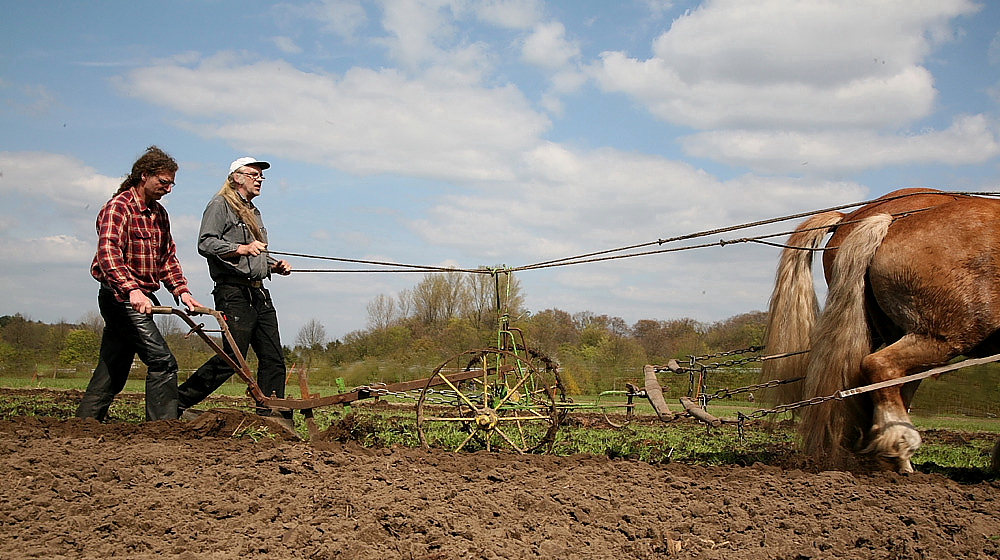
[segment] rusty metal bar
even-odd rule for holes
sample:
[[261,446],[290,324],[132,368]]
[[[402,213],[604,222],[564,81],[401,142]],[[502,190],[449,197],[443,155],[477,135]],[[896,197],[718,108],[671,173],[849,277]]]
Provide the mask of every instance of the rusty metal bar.
[[204,314],[211,315],[217,320],[221,333],[236,356],[236,360],[229,356],[219,344],[204,331],[204,324],[196,324],[189,314],[183,310],[167,306],[154,306],[152,310],[153,314],[172,314],[178,316],[191,327],[190,333],[195,333],[219,355],[248,385],[248,393],[260,407],[268,407],[267,398],[255,381],[245,360],[234,341],[222,313],[213,309],[202,307],[197,307],[191,310],[190,314]]
[[[381,385],[376,388],[370,387],[360,387],[350,392],[322,397],[303,399],[291,399],[265,398],[266,405],[272,407],[280,407],[300,410],[340,404],[348,404],[355,401],[388,393],[411,391],[444,384],[444,381],[433,382],[434,378],[426,378],[417,380],[385,385]],[[480,369],[447,374],[448,379],[453,382],[459,382],[483,376],[483,370]]]
[[705,411],[704,409],[697,404],[695,400],[689,397],[681,397],[680,401],[686,412],[698,420],[706,423],[714,427],[722,426],[723,420],[713,416]]

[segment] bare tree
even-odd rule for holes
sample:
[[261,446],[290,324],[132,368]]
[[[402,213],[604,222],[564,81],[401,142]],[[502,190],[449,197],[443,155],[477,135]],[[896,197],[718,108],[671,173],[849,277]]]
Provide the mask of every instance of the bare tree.
[[80,322],[81,327],[99,335],[103,332],[105,322],[99,312],[91,310],[86,313]]
[[414,310],[412,290],[408,289],[402,289],[399,293],[397,300],[399,319],[405,319],[411,317],[413,314]]
[[412,299],[415,317],[422,323],[426,325],[435,325],[450,318],[457,316],[464,299],[465,288],[462,273],[456,272],[449,272],[445,273],[429,273],[412,289]]
[[300,328],[296,338],[296,347],[301,349],[300,353],[305,359],[307,370],[311,365],[315,355],[322,353],[327,339],[325,328],[317,319],[310,319],[307,323]]
[[520,282],[512,273],[505,273],[489,274],[470,274],[466,281],[466,288],[464,314],[478,328],[491,327],[497,318],[498,304],[505,309],[513,317],[518,317],[523,311],[523,297],[521,293]]
[[397,320],[397,309],[395,301],[392,296],[388,296],[381,294],[368,302],[366,307],[368,315],[368,327],[372,330],[384,330],[393,325]]
[[467,278],[468,300],[466,304],[465,314],[477,328],[481,328],[496,321],[497,308],[496,275],[490,274],[472,274]]
[[296,338],[296,345],[303,348],[311,351],[322,350],[325,345],[327,340],[327,336],[325,328],[317,319],[310,319],[306,324],[301,327]]
[[165,337],[181,334],[182,330],[180,323],[180,319],[178,319],[172,315],[157,315],[154,320],[161,334]]

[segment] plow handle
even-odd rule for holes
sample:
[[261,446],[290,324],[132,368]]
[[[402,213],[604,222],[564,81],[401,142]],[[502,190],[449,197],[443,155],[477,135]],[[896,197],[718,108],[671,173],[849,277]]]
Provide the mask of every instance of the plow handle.
[[[245,359],[240,352],[229,330],[222,313],[213,309],[199,306],[188,312],[181,309],[168,306],[153,306],[152,314],[172,314],[178,316],[191,327],[191,332],[196,334],[225,361],[248,386],[248,392],[259,406],[266,407],[268,399],[262,392],[252,375]],[[236,358],[230,357],[218,343],[206,334],[202,325],[195,323],[190,317],[199,314],[212,315],[218,322],[221,334],[229,345]]]
[[168,306],[153,306],[151,313],[154,314],[175,314],[176,311],[190,315],[209,314],[213,314],[213,310],[209,308],[200,306],[194,308],[188,312]]

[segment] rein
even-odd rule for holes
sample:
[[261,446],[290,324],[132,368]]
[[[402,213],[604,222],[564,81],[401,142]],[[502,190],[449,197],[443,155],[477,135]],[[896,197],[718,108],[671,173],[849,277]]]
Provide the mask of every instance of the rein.
[[[610,254],[664,244],[766,225],[811,216],[825,212],[839,210],[919,195],[938,194],[965,196],[1000,196],[1000,192],[924,191],[903,194],[836,206],[704,231],[622,247],[514,267],[503,267],[498,269],[482,268],[452,268],[437,266],[332,257],[288,252],[268,251],[269,254],[352,263],[396,267],[391,269],[297,269],[292,272],[309,273],[329,272],[344,273],[371,272],[460,272],[482,274],[493,274],[498,271],[514,272],[605,261],[718,246],[723,246],[740,243],[756,243],[775,247],[814,251],[832,250],[836,248],[793,247],[763,240],[770,238],[785,236],[793,232],[784,232],[685,246],[614,255]],[[926,209],[920,209],[892,215],[895,219]],[[845,222],[837,225],[845,225],[853,222]]]

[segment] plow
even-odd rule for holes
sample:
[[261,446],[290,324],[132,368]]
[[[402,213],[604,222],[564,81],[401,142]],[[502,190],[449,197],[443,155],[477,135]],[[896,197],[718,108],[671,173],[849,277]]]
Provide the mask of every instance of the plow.
[[[378,383],[353,388],[337,394],[322,396],[311,392],[306,369],[297,370],[299,399],[263,394],[245,358],[238,350],[222,313],[210,308],[200,307],[190,311],[168,306],[155,306],[152,313],[179,317],[190,328],[186,336],[196,335],[227,363],[246,386],[246,394],[258,409],[302,414],[310,439],[320,432],[315,419],[315,410],[326,407],[349,405],[359,401],[389,397],[415,400],[416,430],[420,444],[425,448],[447,446],[453,451],[478,450],[526,453],[551,451],[559,429],[568,415],[574,412],[600,413],[610,428],[624,428],[636,417],[636,408],[642,399],[648,402],[661,420],[672,421],[685,415],[713,426],[721,425],[725,420],[714,417],[705,410],[707,373],[721,364],[702,364],[703,357],[691,357],[691,367],[681,367],[673,360],[666,366],[646,365],[643,386],[627,382],[624,390],[603,391],[590,402],[578,402],[568,395],[561,381],[559,367],[554,361],[527,346],[523,332],[510,324],[510,318],[501,289],[500,273],[496,282],[498,321],[495,346],[466,350],[451,357],[432,370],[428,377],[394,383]],[[690,374],[691,386],[688,395],[680,400],[684,413],[673,413],[665,402],[663,388],[656,377],[659,372],[688,373],[698,369],[698,375]],[[212,316],[218,328],[210,328],[198,320],[202,316]],[[759,359],[751,358],[722,364],[731,365]],[[446,444],[458,440],[457,446]]]
[[[280,397],[264,394],[255,380],[249,365],[236,347],[222,313],[202,306],[189,312],[179,308],[158,305],[152,312],[179,317],[190,329],[187,336],[196,335],[231,366],[246,387],[246,394],[257,408],[301,414],[310,439],[320,434],[314,411],[325,407],[347,406],[360,401],[393,397],[403,400],[415,400],[416,430],[420,444],[425,448],[446,446],[457,438],[461,443],[449,446],[451,451],[476,450],[534,453],[551,451],[559,430],[568,416],[575,412],[599,413],[610,428],[625,428],[635,417],[639,402],[647,402],[659,420],[667,423],[686,417],[712,427],[736,423],[741,431],[746,420],[794,409],[794,405],[728,418],[715,416],[707,410],[710,402],[746,393],[752,401],[754,391],[798,380],[774,381],[734,389],[724,388],[710,394],[708,387],[711,374],[722,369],[794,355],[760,356],[761,346],[706,356],[690,356],[683,366],[673,359],[665,365],[645,365],[642,384],[626,383],[626,390],[602,391],[592,402],[579,402],[566,394],[556,362],[527,348],[522,330],[510,326],[507,313],[500,313],[496,347],[465,350],[443,362],[427,377],[393,383],[377,383],[356,387],[337,394],[323,396],[311,392],[306,369],[296,371],[300,398]],[[687,375],[689,384],[687,394],[679,398],[680,412],[675,412],[667,403],[659,374]],[[219,328],[209,329],[199,316],[212,316]],[[232,351],[228,353],[213,335],[221,337]],[[730,358],[736,354],[743,357],[710,362],[714,358]]]
[[[803,378],[776,380],[735,388],[726,387],[710,393],[708,387],[711,374],[727,368],[802,354],[808,350],[761,357],[762,347],[757,346],[705,356],[689,356],[685,365],[671,359],[664,365],[644,365],[642,386],[627,382],[625,390],[602,391],[592,402],[577,402],[565,392],[556,362],[526,346],[522,330],[509,325],[509,314],[500,313],[496,347],[466,350],[446,360],[427,377],[394,383],[377,383],[356,387],[337,394],[321,396],[310,391],[307,370],[297,370],[300,399],[263,394],[244,356],[237,349],[222,313],[203,306],[190,311],[167,306],[156,306],[152,313],[177,316],[189,326],[188,336],[197,335],[231,367],[246,386],[246,394],[257,408],[280,412],[297,412],[302,415],[310,439],[321,433],[314,416],[316,409],[387,397],[415,400],[416,430],[421,447],[442,447],[457,431],[459,444],[450,446],[450,451],[477,450],[534,453],[551,451],[562,422],[573,412],[599,412],[610,428],[625,428],[636,416],[637,403],[646,400],[660,421],[669,422],[688,417],[709,427],[737,425],[741,436],[748,421],[908,383],[969,367],[1000,361],[1000,354],[955,363],[889,381],[844,390],[837,393],[727,417],[718,417],[709,412],[709,402],[744,394],[753,402],[755,392],[798,381]],[[688,393],[677,400],[682,412],[675,412],[668,406],[659,374],[688,375]],[[219,327],[211,330],[196,317],[212,316]],[[228,353],[212,334],[225,340],[232,353]]]
[[[808,439],[812,433],[831,439],[805,442],[810,451],[848,449],[893,460],[898,472],[913,472],[909,458],[920,445],[919,435],[908,419],[909,405],[919,381],[963,368],[1000,361],[993,335],[996,321],[939,321],[935,314],[922,319],[948,331],[955,345],[938,344],[920,333],[901,336],[910,325],[874,324],[887,321],[898,309],[872,311],[863,293],[869,275],[878,273],[883,300],[907,311],[898,317],[931,313],[942,298],[922,293],[924,308],[909,310],[912,301],[896,297],[914,287],[887,288],[924,270],[906,269],[906,275],[891,268],[906,260],[877,261],[876,249],[907,251],[909,237],[924,235],[931,242],[944,238],[933,228],[954,228],[957,221],[951,217],[969,207],[984,207],[1000,217],[1000,203],[987,198],[927,189],[904,189],[875,200],[747,224],[515,268],[463,270],[494,276],[497,320],[495,345],[460,352],[433,369],[428,377],[389,384],[379,383],[328,396],[310,393],[306,371],[299,371],[300,399],[264,395],[232,340],[222,314],[202,307],[188,312],[170,307],[157,307],[154,312],[178,316],[239,374],[258,408],[302,413],[311,438],[319,433],[314,416],[315,409],[389,395],[416,399],[416,431],[422,446],[469,450],[508,450],[518,453],[551,451],[561,424],[570,412],[598,411],[612,427],[624,427],[635,417],[638,400],[645,399],[662,422],[690,417],[712,428],[734,423],[742,434],[747,421],[791,412],[807,423],[843,424],[853,396],[868,395],[877,412],[846,432],[822,429],[799,431]],[[766,344],[773,355],[765,355],[763,346],[688,358],[688,364],[645,365],[640,383],[627,383],[624,391],[604,391],[592,402],[576,402],[566,393],[557,363],[528,348],[522,332],[512,325],[508,305],[512,272],[647,255],[739,242],[763,243],[783,248],[768,319],[788,322],[766,327],[768,335],[787,331]],[[788,374],[798,370],[816,383],[797,400],[723,419],[708,412],[709,402],[745,394],[752,403],[754,392],[804,380]],[[810,215],[791,235],[787,245],[764,241],[774,234],[708,244],[634,252],[638,248],[757,226]],[[808,354],[808,369],[802,360],[776,362],[777,379],[734,389],[708,390],[708,375],[721,369]],[[824,251],[824,269],[841,271],[851,282],[827,282],[831,293],[839,294],[820,314],[811,274],[812,251]],[[948,309],[981,314],[991,310],[989,302],[970,301],[990,287],[992,275],[970,288],[962,283],[969,275],[947,279],[964,289],[934,291],[957,298],[969,296]],[[674,413],[667,404],[659,374],[688,375],[689,389],[680,401],[683,412]],[[906,362],[908,344],[930,344],[927,357],[913,364]],[[201,314],[214,316],[220,328],[211,332],[192,318]],[[383,265],[387,263],[284,253],[277,254]],[[820,406],[831,401],[845,401],[846,407]],[[864,204],[850,215],[838,210]],[[949,270],[961,269],[968,260],[950,266]],[[901,437],[907,443],[902,448],[892,443]],[[826,247],[820,245],[828,233],[833,233]],[[864,434],[853,442],[847,432]],[[209,333],[222,334],[222,346]],[[864,244],[869,237],[878,239],[878,244]],[[348,272],[335,270],[304,270],[308,272]],[[625,256],[608,253],[630,250]]]

